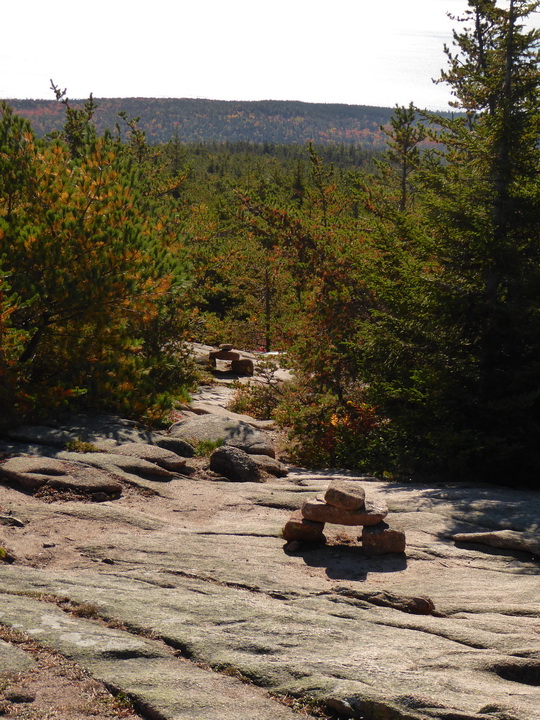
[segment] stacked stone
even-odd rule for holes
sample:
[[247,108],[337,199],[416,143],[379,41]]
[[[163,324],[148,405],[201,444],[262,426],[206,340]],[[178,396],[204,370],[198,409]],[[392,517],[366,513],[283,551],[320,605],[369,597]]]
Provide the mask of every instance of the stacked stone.
[[392,553],[401,553],[405,551],[406,540],[404,531],[392,528],[384,521],[388,513],[386,502],[380,500],[376,502],[366,498],[365,489],[356,481],[332,480],[326,491],[323,499],[306,500],[299,511],[295,511],[283,529],[283,538],[288,541],[298,541],[317,542],[326,540],[323,533],[325,523],[362,527],[362,534],[358,539],[362,541],[364,552],[369,555],[378,555]]
[[218,350],[211,351],[209,354],[209,361],[212,367],[216,368],[218,360],[230,363],[231,372],[241,375],[245,375],[252,376],[254,373],[254,362],[249,358],[241,357],[240,352],[233,350],[232,344],[221,344]]

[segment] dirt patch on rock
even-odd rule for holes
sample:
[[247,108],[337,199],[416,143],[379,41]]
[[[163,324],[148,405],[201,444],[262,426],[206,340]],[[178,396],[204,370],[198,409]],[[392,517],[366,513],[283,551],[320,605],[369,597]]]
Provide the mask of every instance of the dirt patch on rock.
[[0,638],[31,656],[34,662],[30,669],[19,673],[0,673],[0,716],[10,720],[89,720],[138,720],[142,717],[136,712],[126,697],[114,697],[105,686],[94,679],[74,662],[68,660],[61,655],[39,645],[26,635],[0,625]]

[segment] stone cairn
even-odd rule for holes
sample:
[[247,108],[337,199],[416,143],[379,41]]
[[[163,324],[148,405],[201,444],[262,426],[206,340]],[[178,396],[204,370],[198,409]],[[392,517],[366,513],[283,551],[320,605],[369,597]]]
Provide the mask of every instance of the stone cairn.
[[330,482],[323,499],[317,498],[306,500],[301,509],[294,512],[284,527],[282,533],[284,540],[292,542],[325,542],[325,537],[323,533],[325,523],[362,527],[362,533],[358,538],[362,543],[363,552],[367,555],[380,555],[392,553],[404,553],[406,544],[405,533],[401,530],[392,528],[385,521],[388,511],[386,503],[380,500],[376,502],[366,499],[365,489],[355,480],[343,480],[335,479]]
[[217,361],[221,361],[230,364],[230,369],[234,374],[252,376],[254,373],[254,364],[252,359],[241,356],[240,352],[233,350],[233,345],[229,344],[221,344],[218,349],[210,352],[208,357],[210,365],[215,369],[217,366]]

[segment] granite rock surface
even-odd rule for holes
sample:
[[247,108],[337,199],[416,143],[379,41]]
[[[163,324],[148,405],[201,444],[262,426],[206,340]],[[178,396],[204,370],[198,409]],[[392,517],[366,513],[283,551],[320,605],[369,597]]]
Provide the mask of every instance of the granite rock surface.
[[[368,557],[358,545],[356,526],[325,525],[326,542],[289,550],[280,532],[286,519],[306,501],[323,494],[332,480],[352,482],[350,475],[292,469],[287,477],[240,484],[203,475],[160,477],[113,464],[108,453],[73,453],[27,439],[6,441],[0,448],[5,453],[36,457],[41,462],[66,461],[110,472],[113,467],[125,489],[117,499],[93,504],[80,501],[45,502],[16,488],[11,482],[0,481],[0,512],[21,522],[0,524],[0,547],[8,548],[16,562],[0,567],[0,623],[26,633],[80,663],[94,675],[135,699],[145,716],[176,720],[278,720],[304,717],[276,699],[295,696],[360,720],[540,720],[540,566],[533,539],[539,535],[540,495],[530,492],[469,484],[438,486],[361,479],[375,507],[385,507],[408,538],[405,554]],[[0,645],[0,655],[15,667],[25,659]],[[84,616],[73,615],[73,607],[84,608]]]

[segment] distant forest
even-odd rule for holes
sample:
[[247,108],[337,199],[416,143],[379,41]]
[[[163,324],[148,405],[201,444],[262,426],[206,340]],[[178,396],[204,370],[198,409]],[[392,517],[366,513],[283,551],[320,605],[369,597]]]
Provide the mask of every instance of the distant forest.
[[[182,143],[219,142],[240,142],[283,144],[304,144],[310,141],[318,145],[337,144],[354,144],[369,148],[381,148],[388,138],[380,129],[380,125],[388,125],[393,110],[389,108],[338,104],[319,104],[290,101],[222,101],[202,99],[104,98],[95,100],[97,107],[94,118],[99,135],[107,128],[114,128],[121,111],[131,118],[139,117],[139,127],[145,131],[149,144],[165,144],[175,137]],[[54,100],[7,100],[15,113],[29,119],[38,138],[55,131],[60,131],[64,122],[64,107]],[[69,100],[72,108],[83,108],[84,100]]]

